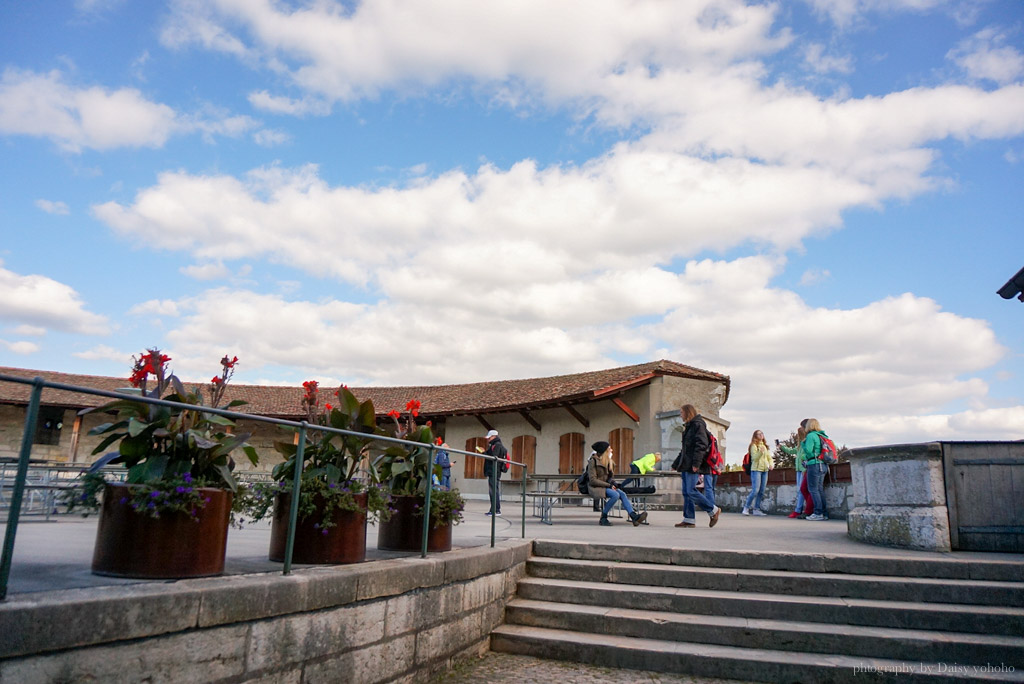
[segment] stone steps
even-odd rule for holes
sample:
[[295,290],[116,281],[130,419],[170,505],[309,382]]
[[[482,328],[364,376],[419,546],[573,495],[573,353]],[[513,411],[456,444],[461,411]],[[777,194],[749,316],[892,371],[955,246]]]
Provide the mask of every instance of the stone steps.
[[755,681],[1024,681],[1024,568],[1020,563],[991,560],[722,552],[537,541],[514,600],[506,607],[506,623],[492,633],[492,649],[620,668],[649,670]]
[[606,667],[686,674],[701,677],[725,678],[754,682],[837,682],[865,683],[886,682],[933,682],[937,684],[953,684],[968,681],[1024,681],[1019,671],[1007,672],[976,670],[968,665],[936,662],[927,663],[877,658],[869,658],[725,646],[703,643],[656,640],[610,635],[596,636],[585,632],[548,629],[518,625],[502,625],[492,633],[492,649],[500,652],[584,663]]
[[1024,606],[1024,582],[1014,582],[982,580],[959,580],[952,582],[947,579],[766,570],[668,566],[657,566],[641,563],[610,563],[603,561],[535,557],[528,560],[528,573],[532,576],[599,582],[716,590],[876,599],[1003,606]]

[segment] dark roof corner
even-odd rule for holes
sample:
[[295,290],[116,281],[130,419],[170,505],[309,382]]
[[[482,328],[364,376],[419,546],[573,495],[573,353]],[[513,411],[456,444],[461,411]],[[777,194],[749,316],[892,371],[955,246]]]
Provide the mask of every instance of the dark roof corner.
[[1020,301],[1024,302],[1024,268],[1022,268],[1003,286],[997,292],[1003,299],[1010,299],[1017,297]]

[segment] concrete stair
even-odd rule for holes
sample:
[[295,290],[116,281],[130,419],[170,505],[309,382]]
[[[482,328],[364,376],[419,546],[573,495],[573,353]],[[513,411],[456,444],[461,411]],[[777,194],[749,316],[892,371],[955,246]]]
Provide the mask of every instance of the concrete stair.
[[506,622],[492,633],[491,650],[614,667],[753,681],[787,682],[1024,681],[1024,565],[1010,561],[968,561],[950,558],[932,559],[701,551],[537,541],[516,598],[506,607]]

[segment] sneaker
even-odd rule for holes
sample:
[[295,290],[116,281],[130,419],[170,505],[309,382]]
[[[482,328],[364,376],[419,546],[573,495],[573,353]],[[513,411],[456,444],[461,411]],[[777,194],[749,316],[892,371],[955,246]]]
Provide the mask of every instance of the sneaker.
[[489,511],[485,513],[485,516],[490,517],[494,514],[493,513]]
[[503,514],[499,511],[494,514],[498,517],[501,517],[502,515]]
[[742,515],[746,515],[747,516],[751,515],[751,513],[749,509],[747,508],[743,508],[741,512]]
[[821,521],[825,519],[824,517],[818,514],[812,514],[808,516],[807,515],[806,520],[813,521]]
[[713,527],[717,524],[721,512],[721,508],[716,506],[710,517],[709,527]]
[[800,515],[798,512],[794,511],[795,512],[792,512],[786,517],[791,518],[796,518]]
[[684,522],[677,523],[676,522],[675,527],[680,528],[692,528],[696,526],[695,523],[691,523],[683,521]]
[[756,516],[766,516],[766,512],[765,514],[761,509],[755,509],[751,514],[751,515]]

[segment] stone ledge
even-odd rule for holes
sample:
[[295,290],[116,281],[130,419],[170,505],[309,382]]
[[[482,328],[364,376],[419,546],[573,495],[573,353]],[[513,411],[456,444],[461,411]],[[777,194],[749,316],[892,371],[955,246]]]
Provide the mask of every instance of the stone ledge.
[[345,566],[299,568],[290,575],[274,574],[247,575],[71,590],[42,594],[21,595],[0,604],[0,659],[169,634],[197,628],[216,627],[342,606],[371,598],[382,598],[471,578],[467,573],[473,566],[490,574],[511,569],[521,557],[524,561],[533,545],[529,540],[511,540],[499,546],[458,549],[424,559],[417,557],[377,561]]

